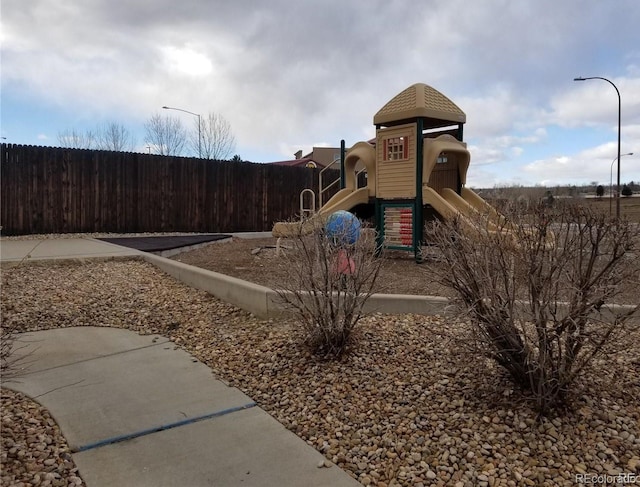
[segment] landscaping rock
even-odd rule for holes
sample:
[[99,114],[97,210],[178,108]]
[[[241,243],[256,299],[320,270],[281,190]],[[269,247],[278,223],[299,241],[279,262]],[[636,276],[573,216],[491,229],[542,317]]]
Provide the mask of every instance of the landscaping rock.
[[[275,418],[327,457],[322,467],[336,464],[364,484],[381,486],[514,485],[575,486],[575,473],[637,472],[640,460],[640,331],[631,329],[612,345],[609,354],[601,354],[577,385],[568,408],[559,418],[539,419],[529,404],[494,363],[477,356],[470,357],[460,341],[469,326],[440,317],[371,315],[361,319],[348,354],[338,363],[315,359],[303,346],[294,320],[261,320],[168,277],[149,264],[138,261],[111,261],[79,264],[22,265],[2,271],[2,324],[23,331],[70,326],[110,326],[165,336],[210,367],[217,377],[242,390]],[[47,412],[24,396],[2,389],[2,485],[81,485],[81,473],[76,469],[59,430]]]

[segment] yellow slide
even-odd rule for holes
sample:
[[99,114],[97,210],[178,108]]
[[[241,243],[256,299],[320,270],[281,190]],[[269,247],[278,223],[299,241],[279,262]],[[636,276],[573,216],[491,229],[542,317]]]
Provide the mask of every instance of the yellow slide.
[[369,202],[369,191],[366,187],[354,190],[346,188],[341,190],[332,197],[317,213],[307,220],[299,222],[276,222],[272,230],[273,237],[291,237],[310,233],[318,225],[320,221],[329,217],[329,215],[336,211],[341,210],[349,211],[359,204],[365,204]]
[[482,230],[473,223],[475,219],[471,218],[474,213],[484,215],[488,218],[486,230],[490,232],[505,231],[511,234],[510,227],[504,216],[502,215],[473,191],[463,188],[462,197],[449,188],[444,188],[441,195],[436,192],[433,188],[427,187],[423,187],[423,202],[430,205],[445,219],[449,219],[457,217],[470,229],[474,231]]
[[504,227],[507,223],[505,217],[501,214],[492,206],[483,199],[477,194],[471,190],[465,187],[466,188],[462,188],[461,195],[464,200],[481,213],[488,214],[490,218],[497,226]]
[[459,211],[464,215],[468,217],[475,215],[482,215],[487,218],[490,229],[497,230],[505,225],[504,217],[500,214],[484,200],[474,192],[466,188],[463,188],[462,195],[458,195],[455,191],[450,188],[444,188],[441,192],[443,197],[448,203]]
[[[448,219],[458,217],[470,226],[473,226],[467,217],[471,216],[473,212],[478,212],[489,216],[489,226],[496,230],[498,226],[495,219],[502,216],[494,209],[472,191],[468,190],[464,193],[467,198],[462,197],[449,188],[444,188],[441,195],[436,192],[433,188],[427,187],[423,187],[423,203],[431,205],[443,218]],[[487,207],[482,206],[479,201],[484,202]],[[472,199],[474,194],[478,199]]]
[[460,216],[464,218],[464,215],[461,211],[446,200],[431,187],[423,187],[423,204],[430,204],[444,219],[451,219]]
[[[306,220],[298,222],[275,222],[272,232],[274,237],[292,237],[298,235],[310,234],[321,222],[335,212],[340,210],[349,211],[360,204],[368,204],[370,197],[375,197],[376,177],[376,158],[374,146],[366,142],[358,142],[346,153],[344,165],[345,188],[339,191],[314,215]],[[357,166],[359,162],[363,164],[367,171],[367,186],[363,188],[357,188]]]

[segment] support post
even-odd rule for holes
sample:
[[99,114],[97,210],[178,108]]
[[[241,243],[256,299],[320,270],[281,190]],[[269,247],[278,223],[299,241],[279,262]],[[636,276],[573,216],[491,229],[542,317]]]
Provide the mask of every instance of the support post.
[[379,198],[375,198],[374,209],[375,207],[375,212],[376,238],[376,257],[381,253],[384,246],[384,217],[383,212],[381,206],[381,201]]
[[416,262],[421,262],[421,249],[423,238],[423,205],[422,190],[423,168],[423,119],[418,117],[416,125],[416,193],[414,203],[414,211],[413,238],[414,254]]
[[340,142],[340,189],[344,189],[345,187],[345,152],[346,154],[345,147],[345,141],[343,138]]

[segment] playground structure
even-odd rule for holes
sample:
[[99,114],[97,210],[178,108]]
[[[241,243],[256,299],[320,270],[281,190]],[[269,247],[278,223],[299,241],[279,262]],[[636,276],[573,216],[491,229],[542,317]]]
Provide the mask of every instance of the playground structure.
[[[466,178],[471,156],[463,140],[463,126],[466,121],[466,114],[448,98],[428,85],[417,83],[404,90],[393,98],[376,113],[373,119],[376,130],[375,143],[358,142],[345,153],[341,165],[341,189],[311,217],[300,224],[279,222],[273,226],[273,236],[288,237],[311,231],[316,223],[313,219],[325,219],[334,212],[340,210],[350,211],[361,217],[373,216],[380,246],[385,248],[413,251],[418,260],[421,245],[425,242],[424,228],[426,222],[438,218],[447,219],[458,217],[464,222],[471,213],[482,213],[497,225],[502,216],[478,195],[466,187]],[[366,172],[366,186],[358,187],[357,167],[363,167]]]

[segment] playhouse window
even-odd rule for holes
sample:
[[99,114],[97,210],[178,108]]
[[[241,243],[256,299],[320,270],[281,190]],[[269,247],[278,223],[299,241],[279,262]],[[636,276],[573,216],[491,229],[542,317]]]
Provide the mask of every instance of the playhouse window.
[[400,137],[395,137],[389,138],[384,140],[384,161],[390,161],[408,159],[408,146],[409,138],[406,136],[402,136]]
[[437,163],[440,164],[449,162],[448,161],[448,159],[446,155],[445,154],[441,154],[437,159]]

